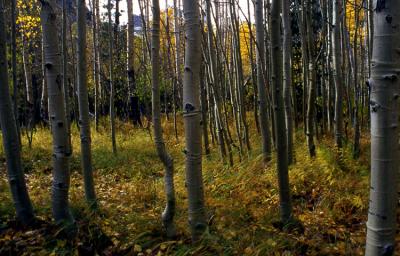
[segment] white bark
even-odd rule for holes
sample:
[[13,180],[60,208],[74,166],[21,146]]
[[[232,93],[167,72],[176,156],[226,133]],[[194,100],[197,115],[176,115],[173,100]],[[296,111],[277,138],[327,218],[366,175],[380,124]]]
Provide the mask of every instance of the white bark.
[[372,61],[370,82],[371,94],[371,166],[370,199],[368,215],[367,228],[366,250],[365,255],[369,256],[382,255],[394,255],[395,251],[396,222],[397,192],[397,186],[399,171],[399,147],[398,143],[399,135],[398,129],[399,125],[399,88],[400,82],[399,77],[400,63],[399,48],[400,35],[398,29],[400,25],[400,2],[396,0],[387,0],[385,1],[374,1],[374,28]]
[[45,59],[46,77],[48,86],[49,108],[49,117],[53,140],[53,171],[52,194],[52,203],[53,217],[57,223],[64,222],[72,222],[73,218],[69,210],[68,195],[70,182],[69,167],[69,160],[66,118],[64,104],[64,97],[62,89],[61,58],[59,50],[59,45],[57,36],[57,18],[55,0],[41,0],[42,6],[41,17],[45,55]]
[[165,190],[167,202],[166,207],[162,215],[162,221],[168,237],[173,237],[176,235],[176,231],[173,219],[175,214],[175,197],[173,175],[174,168],[173,165],[173,160],[166,150],[164,141],[161,121],[160,98],[160,52],[159,54],[160,46],[160,9],[158,0],[152,0],[153,5],[152,8],[153,16],[151,40],[151,49],[152,71],[152,110],[153,114],[154,136],[155,143],[158,155],[160,159],[163,163],[165,168],[165,173],[164,177],[165,183]]
[[198,0],[183,0],[183,4],[185,25],[186,49],[185,54],[185,62],[183,86],[183,102],[184,110],[183,114],[185,131],[186,149],[186,184],[188,192],[189,208],[189,221],[192,237],[192,241],[198,241],[201,237],[207,227],[206,217],[204,203],[204,197],[202,173],[202,148],[201,125],[201,118],[200,99],[199,95],[200,91],[200,72],[201,50],[200,18]]

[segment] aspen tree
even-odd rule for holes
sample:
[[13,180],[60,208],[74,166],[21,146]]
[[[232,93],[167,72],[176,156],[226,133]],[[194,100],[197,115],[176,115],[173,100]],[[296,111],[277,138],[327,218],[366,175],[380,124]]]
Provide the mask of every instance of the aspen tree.
[[315,115],[316,103],[315,105],[317,80],[316,71],[316,64],[314,46],[314,34],[311,17],[313,8],[312,0],[308,0],[306,1],[305,19],[306,33],[308,48],[308,79],[307,107],[306,120],[306,135],[308,148],[310,156],[313,157],[316,155],[316,151],[315,147],[314,138],[316,131],[314,128],[315,120]]
[[332,30],[332,36],[333,40],[332,44],[333,56],[334,79],[335,87],[335,103],[334,128],[336,147],[341,148],[342,146],[342,134],[343,120],[342,116],[343,100],[343,88],[342,84],[343,82],[341,68],[341,47],[340,49],[341,41],[340,37],[341,17],[341,0],[335,0],[333,8],[333,18],[334,26]]
[[139,103],[139,99],[137,95],[137,91],[135,78],[134,63],[134,25],[133,8],[133,4],[132,0],[127,0],[127,11],[128,15],[127,34],[127,74],[129,101],[129,115],[134,124],[137,125],[142,126],[142,123],[140,117]]
[[67,124],[62,87],[62,72],[58,38],[53,35],[57,35],[57,22],[56,5],[54,0],[41,0],[42,7],[41,12],[41,18],[45,56],[46,77],[48,86],[49,108],[49,118],[53,141],[53,170],[52,193],[52,203],[53,217],[57,223],[73,223],[73,218],[69,209],[68,194],[70,182],[69,163],[70,152],[68,152]]
[[21,161],[21,151],[18,136],[16,123],[10,95],[8,79],[8,72],[6,52],[6,45],[5,16],[4,18],[5,7],[3,1],[0,1],[0,117],[1,131],[3,135],[3,149],[4,149],[7,166],[7,174],[14,205],[16,210],[17,219],[24,224],[30,224],[34,219],[34,215],[32,206],[27,189]]
[[67,12],[67,5],[66,0],[62,0],[62,37],[61,44],[62,58],[62,86],[64,98],[64,103],[66,119],[66,123],[65,123],[67,135],[67,154],[71,155],[72,154],[71,129],[70,107],[68,78],[68,70],[67,65],[68,67],[67,40]]
[[114,78],[113,51],[114,46],[113,39],[112,16],[111,11],[112,7],[111,0],[108,0],[108,22],[109,44],[109,76],[110,92],[110,96],[109,100],[110,104],[110,120],[111,132],[112,150],[114,154],[117,154],[117,148],[115,130],[115,116],[114,97],[115,91],[114,82]]
[[18,120],[18,96],[17,75],[17,56],[16,35],[16,0],[11,0],[11,37],[12,59],[12,70],[13,92],[13,108],[15,119],[18,138],[19,145],[21,145],[21,139],[20,126]]
[[290,21],[290,0],[282,0],[282,11],[283,37],[283,67],[284,71],[283,76],[283,92],[285,107],[286,128],[287,140],[288,164],[293,163],[293,127],[292,104],[292,97],[291,93],[292,87],[291,61],[292,45],[291,22]]
[[395,251],[396,221],[396,209],[398,202],[397,187],[399,171],[399,146],[398,142],[399,136],[399,82],[400,58],[398,49],[400,37],[399,31],[400,21],[400,2],[395,0],[388,0],[384,1],[374,1],[374,25],[373,48],[371,70],[371,76],[369,80],[371,91],[371,167],[370,196],[367,226],[366,249],[365,256],[384,255],[394,255]]
[[198,0],[183,0],[183,7],[184,13],[186,46],[185,53],[185,59],[183,83],[183,113],[185,133],[186,149],[186,183],[188,192],[189,208],[189,221],[192,237],[192,241],[198,241],[207,228],[206,213],[205,213],[203,184],[202,171],[202,143],[201,128],[200,91],[200,76],[201,44],[200,20]]
[[98,24],[97,15],[98,10],[97,6],[99,0],[92,0],[92,26],[93,48],[93,72],[94,94],[94,111],[95,127],[96,131],[98,131],[99,121],[99,104],[100,84],[99,67],[97,62],[98,62],[99,57],[98,44],[98,26],[100,26],[100,24]]
[[259,121],[261,130],[263,155],[264,162],[268,162],[271,158],[271,134],[269,129],[268,116],[267,96],[266,85],[267,77],[265,71],[265,58],[264,37],[263,10],[264,12],[263,4],[264,0],[255,0],[255,15],[256,35],[257,77],[257,85],[259,101],[259,117],[260,121]]
[[174,17],[173,24],[174,24],[173,29],[173,33],[175,41],[175,56],[174,61],[175,77],[173,87],[173,96],[172,94],[173,99],[174,123],[175,136],[177,137],[177,122],[176,115],[177,101],[176,103],[177,97],[177,88],[178,90],[181,86],[182,82],[181,76],[180,43],[180,30],[179,11],[178,0],[173,0],[173,13]]
[[282,54],[280,42],[280,22],[281,0],[273,0],[271,7],[271,36],[272,70],[272,93],[273,97],[274,121],[276,137],[277,161],[278,178],[279,188],[281,219],[283,223],[287,223],[292,217],[292,211],[289,185],[288,168],[287,141],[285,123],[285,115],[282,85]]
[[[211,4],[210,0],[206,0],[206,20],[208,29],[207,32],[207,45],[209,64],[209,78],[211,87],[213,91],[212,96],[215,106],[215,126],[217,129],[217,134],[222,161],[225,163],[226,159],[226,150],[225,143],[226,143],[229,148],[229,143],[224,141],[228,140],[227,139],[224,131],[225,131],[221,118],[221,96],[220,85],[217,72],[217,63],[216,56],[219,54],[215,51],[219,47],[215,47],[214,40],[214,36],[212,23],[211,18]],[[218,34],[218,27],[217,32]]]
[[78,89],[79,119],[81,146],[81,157],[84,180],[84,184],[86,200],[90,207],[96,208],[97,207],[93,176],[92,163],[91,140],[88,94],[87,85],[87,80],[86,35],[86,7],[85,0],[77,0],[77,36],[78,34],[77,43],[77,73]]
[[175,198],[173,174],[174,171],[173,158],[168,154],[163,137],[163,133],[161,121],[160,86],[160,13],[159,0],[152,0],[152,9],[153,17],[151,33],[151,51],[152,73],[152,110],[153,114],[154,136],[155,143],[158,155],[164,165],[165,169],[164,182],[165,180],[165,190],[167,202],[166,207],[162,215],[162,221],[168,237],[172,237],[176,235],[176,231],[174,223],[175,207]]

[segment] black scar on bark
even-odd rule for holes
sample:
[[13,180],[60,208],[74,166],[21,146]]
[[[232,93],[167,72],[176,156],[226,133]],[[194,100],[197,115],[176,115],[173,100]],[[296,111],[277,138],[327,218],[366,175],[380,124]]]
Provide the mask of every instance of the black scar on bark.
[[188,103],[186,103],[185,106],[186,113],[187,111],[188,113],[194,111],[195,109],[195,108],[192,104]]
[[382,11],[385,7],[385,0],[377,0],[376,9],[375,8],[376,12],[378,12]]

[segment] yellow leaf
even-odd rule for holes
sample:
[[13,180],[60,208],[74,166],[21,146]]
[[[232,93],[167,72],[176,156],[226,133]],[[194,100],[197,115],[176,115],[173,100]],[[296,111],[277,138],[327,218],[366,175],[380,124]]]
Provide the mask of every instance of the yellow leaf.
[[136,244],[134,246],[134,252],[141,252],[142,251],[142,247],[140,245]]

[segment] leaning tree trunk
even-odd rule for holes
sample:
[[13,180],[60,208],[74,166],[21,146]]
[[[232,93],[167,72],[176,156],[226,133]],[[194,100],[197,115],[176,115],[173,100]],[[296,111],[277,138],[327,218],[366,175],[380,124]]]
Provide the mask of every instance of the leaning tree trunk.
[[160,48],[160,13],[159,0],[153,0],[152,2],[153,18],[151,40],[152,45],[151,49],[152,73],[152,110],[153,114],[154,136],[155,143],[158,155],[160,159],[163,163],[165,168],[165,191],[167,199],[166,207],[162,215],[162,221],[168,237],[173,237],[176,235],[176,231],[174,223],[175,207],[175,197],[173,175],[174,170],[172,157],[168,153],[165,146],[161,122],[160,91],[160,56],[159,52]]
[[371,172],[370,199],[367,226],[366,251],[365,255],[369,256],[382,255],[394,255],[395,251],[396,221],[397,193],[397,182],[399,158],[398,130],[399,124],[399,82],[400,58],[398,49],[400,37],[398,30],[400,23],[400,2],[395,0],[387,0],[385,1],[375,1],[374,12],[374,25],[373,50],[370,81],[371,95]]
[[290,192],[289,186],[288,167],[287,141],[285,123],[285,114],[282,85],[282,54],[280,43],[280,20],[281,0],[273,0],[271,7],[271,38],[272,60],[272,92],[273,98],[274,120],[276,136],[277,160],[277,165],[279,188],[281,217],[282,223],[287,223],[292,217],[292,212]]
[[3,146],[6,158],[8,179],[10,186],[13,200],[15,207],[18,220],[25,224],[30,224],[34,218],[33,208],[28,194],[21,162],[21,155],[16,123],[9,90],[8,77],[8,72],[6,52],[6,41],[5,20],[4,16],[5,8],[2,1],[0,1],[0,117],[1,129],[3,136]]
[[341,16],[341,0],[335,0],[333,8],[333,16],[334,26],[332,30],[333,36],[333,42],[332,46],[333,50],[333,65],[334,71],[335,93],[335,101],[334,128],[336,147],[341,148],[342,147],[343,125],[342,111],[343,99],[343,88],[342,84],[343,82],[341,70],[341,47],[340,49],[341,42],[340,38]]
[[266,85],[267,77],[265,72],[264,59],[265,52],[264,43],[264,36],[263,13],[263,0],[255,0],[255,14],[256,36],[256,41],[257,71],[257,85],[259,101],[259,114],[260,124],[262,139],[262,144],[263,156],[264,162],[268,162],[271,158],[271,136],[269,128],[268,117],[268,111],[267,98]]
[[188,193],[189,207],[189,221],[192,237],[192,241],[198,241],[207,228],[206,213],[205,214],[202,169],[202,147],[201,124],[201,118],[200,99],[199,95],[200,89],[200,72],[201,50],[200,18],[199,11],[198,0],[183,0],[183,6],[185,25],[185,36],[186,40],[185,61],[183,88],[183,101],[184,111],[183,115],[184,121],[186,148],[186,181]]
[[84,184],[86,200],[90,207],[95,208],[97,207],[93,176],[92,164],[91,143],[90,121],[89,114],[89,108],[87,84],[86,36],[86,7],[85,0],[78,0],[77,13],[77,32],[78,36],[77,41],[77,74],[78,90],[79,116],[81,147],[81,156],[84,179]]
[[49,117],[53,140],[53,172],[52,195],[52,203],[53,215],[57,223],[69,223],[73,222],[73,218],[69,210],[68,195],[70,181],[69,168],[69,158],[66,119],[66,115],[64,105],[64,100],[62,88],[62,84],[61,61],[58,42],[57,31],[57,22],[56,5],[54,0],[41,0],[42,6],[41,17],[45,55],[46,78],[48,86],[49,108]]

